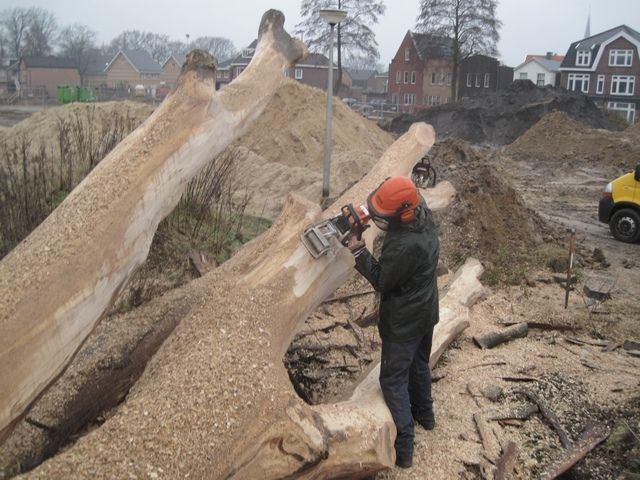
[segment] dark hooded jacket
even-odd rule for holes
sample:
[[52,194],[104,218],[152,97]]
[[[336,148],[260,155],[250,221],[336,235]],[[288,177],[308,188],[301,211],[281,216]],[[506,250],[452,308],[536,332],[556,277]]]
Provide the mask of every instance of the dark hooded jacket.
[[439,251],[439,244],[435,225],[430,210],[423,205],[417,208],[415,221],[407,224],[402,224],[386,233],[379,261],[365,248],[355,253],[356,257],[356,268],[372,285],[381,295],[378,326],[381,338],[388,341],[401,342],[421,337],[439,321],[437,277],[436,273]]

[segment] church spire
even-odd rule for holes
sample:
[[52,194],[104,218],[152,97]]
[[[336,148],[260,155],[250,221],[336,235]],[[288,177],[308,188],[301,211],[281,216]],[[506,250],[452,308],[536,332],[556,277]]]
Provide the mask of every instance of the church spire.
[[589,5],[589,10],[588,17],[586,25],[584,38],[587,38],[591,36],[590,29],[590,7]]

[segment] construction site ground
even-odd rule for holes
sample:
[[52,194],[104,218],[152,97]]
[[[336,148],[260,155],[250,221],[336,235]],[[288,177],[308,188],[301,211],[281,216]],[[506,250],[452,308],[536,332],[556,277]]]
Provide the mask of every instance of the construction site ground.
[[[430,155],[440,180],[451,180],[458,193],[455,203],[436,215],[441,243],[440,290],[444,292],[456,269],[469,257],[479,258],[485,266],[486,297],[471,310],[470,325],[447,350],[433,372],[436,429],[428,432],[417,426],[414,465],[410,470],[394,469],[377,475],[381,479],[412,479],[489,478],[495,455],[487,450],[474,418],[495,410],[510,413],[537,402],[560,420],[554,427],[539,411],[526,418],[487,422],[500,449],[512,441],[516,445],[518,461],[515,478],[538,478],[568,451],[559,440],[564,431],[573,443],[593,421],[606,427],[612,434],[563,477],[575,479],[635,479],[640,477],[640,362],[632,342],[640,341],[640,244],[624,244],[613,239],[606,225],[597,222],[597,205],[604,185],[640,162],[640,135],[637,127],[622,132],[594,129],[555,111],[546,115],[510,145],[477,147],[453,137],[437,144]],[[229,147],[242,177],[261,169],[244,188],[262,193],[247,205],[248,213],[274,219],[288,191],[296,191],[312,199],[319,195],[320,176],[316,171],[321,159],[322,96],[288,81],[252,132]],[[372,320],[378,299],[364,279],[355,276],[311,315],[284,358],[296,390],[308,403],[321,403],[347,397],[355,384],[379,358],[379,338]],[[337,110],[336,167],[333,174],[339,176],[336,195],[359,179],[392,141],[391,136],[342,106]],[[112,341],[137,325],[118,326],[119,316],[114,313],[96,331],[74,361],[105,366],[97,358],[103,342],[108,350],[123,350]],[[475,344],[472,337],[520,322],[533,324],[526,336],[484,351]],[[567,228],[576,228],[578,245],[575,281],[565,310],[563,278],[569,239]],[[160,326],[141,325],[135,337],[165,328],[167,336],[173,326],[169,318]],[[70,441],[98,426],[111,413],[107,411],[92,419]],[[296,127],[279,129],[283,134],[275,137],[272,126],[282,121],[277,112],[284,112]],[[578,98],[581,115],[598,115],[597,110],[583,108]],[[606,300],[592,298],[585,291],[598,290]],[[482,139],[508,138],[499,132]],[[597,119],[586,123],[597,126],[607,124]],[[73,363],[68,371],[80,378]],[[38,429],[35,424],[20,428]]]

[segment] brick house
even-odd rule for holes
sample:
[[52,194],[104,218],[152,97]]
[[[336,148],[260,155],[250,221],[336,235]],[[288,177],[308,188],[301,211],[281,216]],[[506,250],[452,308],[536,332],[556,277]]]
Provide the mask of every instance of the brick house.
[[105,69],[113,57],[110,55],[103,54],[96,50],[91,54],[84,73],[82,80],[85,86],[93,88],[105,87],[107,83],[107,74]]
[[146,88],[154,88],[160,84],[163,69],[151,56],[147,51],[141,49],[137,50],[130,50],[119,50],[105,68],[107,86],[110,88],[116,88],[121,87],[132,88],[138,85],[142,85]]
[[50,98],[57,98],[57,87],[61,85],[80,86],[80,76],[74,62],[70,59],[61,58],[50,56],[26,56],[21,58],[15,67],[17,70],[17,78],[21,95],[36,95],[40,96],[44,95]]
[[165,86],[171,88],[175,87],[183,65],[186,60],[186,56],[181,54],[172,54],[162,63],[162,68],[163,72],[160,77],[161,82],[164,82]]
[[388,88],[388,73],[379,73],[375,70],[361,70],[349,69],[348,73],[352,80],[352,84],[348,96],[357,100],[364,102],[368,102],[374,99],[386,99]]
[[530,80],[540,87],[547,85],[560,86],[560,66],[565,57],[551,52],[547,52],[546,55],[527,55],[524,62],[516,67],[513,72],[513,80]]
[[436,36],[408,31],[401,44],[389,67],[388,81],[388,101],[397,106],[399,112],[410,112],[428,105],[436,105],[449,102],[451,95],[452,60],[452,42],[448,39]]
[[569,90],[582,92],[587,95],[600,107],[616,113],[631,123],[639,121],[636,112],[640,107],[640,95],[636,84],[640,75],[640,33],[624,24],[604,32],[573,42],[569,48],[561,65],[561,86]]
[[[302,83],[326,90],[329,60],[325,55],[316,53],[310,53],[304,60],[285,71],[285,75]],[[235,57],[219,64],[216,73],[216,88],[218,89],[223,87],[241,74],[251,61],[257,45],[257,40],[254,40],[249,46],[245,48]],[[351,87],[351,78],[346,70],[343,69],[343,73],[342,84],[347,88]],[[336,78],[337,72],[337,66],[334,65],[334,78]]]
[[483,55],[473,55],[462,61],[459,68],[458,97],[460,99],[476,96],[488,92],[496,92],[504,89],[512,83],[513,79],[513,68],[504,66],[495,58]]

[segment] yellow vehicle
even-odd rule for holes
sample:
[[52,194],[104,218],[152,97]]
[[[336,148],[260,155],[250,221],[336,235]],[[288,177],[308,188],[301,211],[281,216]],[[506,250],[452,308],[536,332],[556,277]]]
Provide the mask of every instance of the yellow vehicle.
[[606,186],[599,204],[598,214],[600,222],[608,223],[614,237],[622,242],[632,243],[640,240],[640,165],[637,165],[634,171],[621,176],[610,183]]

